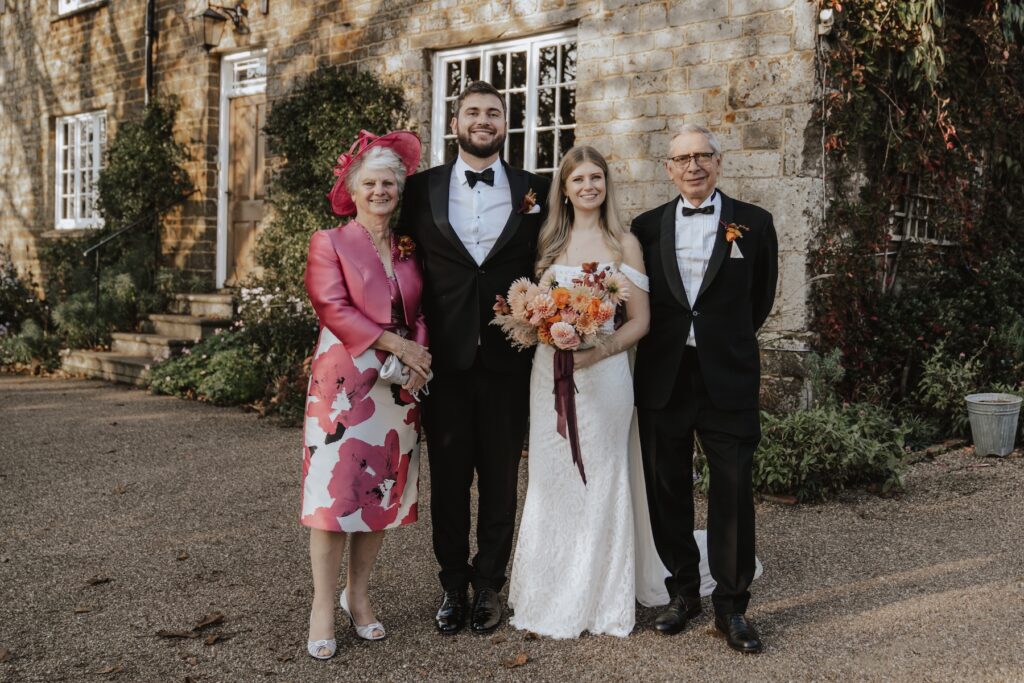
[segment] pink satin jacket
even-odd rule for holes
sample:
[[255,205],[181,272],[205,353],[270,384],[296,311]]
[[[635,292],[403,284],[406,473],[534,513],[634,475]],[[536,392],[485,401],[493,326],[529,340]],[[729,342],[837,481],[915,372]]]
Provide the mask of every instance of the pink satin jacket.
[[[358,356],[371,346],[384,330],[392,327],[392,307],[386,273],[374,246],[362,226],[353,220],[343,226],[314,233],[311,239],[305,276],[305,287],[322,326],[327,327],[342,343],[353,357]],[[410,338],[425,347],[429,341],[421,307],[423,280],[419,262],[414,254],[405,260],[396,257],[393,264],[400,291]]]

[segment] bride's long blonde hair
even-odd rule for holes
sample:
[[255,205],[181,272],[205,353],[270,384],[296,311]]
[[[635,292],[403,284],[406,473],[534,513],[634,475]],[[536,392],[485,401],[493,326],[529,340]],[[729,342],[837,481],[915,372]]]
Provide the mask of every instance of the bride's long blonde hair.
[[599,223],[606,243],[614,255],[616,263],[622,260],[621,240],[624,234],[624,229],[619,219],[607,160],[594,148],[589,146],[572,147],[564,156],[560,164],[557,180],[549,193],[547,217],[539,232],[535,273],[539,279],[567,248],[574,219],[574,207],[565,194],[566,181],[577,167],[586,162],[595,163],[602,171],[605,178],[606,197],[600,208]]

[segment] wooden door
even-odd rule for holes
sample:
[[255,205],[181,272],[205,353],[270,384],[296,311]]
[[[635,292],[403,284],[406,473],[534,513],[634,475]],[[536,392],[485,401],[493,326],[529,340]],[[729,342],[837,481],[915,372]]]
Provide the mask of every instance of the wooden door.
[[235,286],[243,282],[247,276],[257,271],[254,255],[256,242],[265,213],[265,137],[263,133],[266,111],[265,98],[262,94],[231,98],[229,121],[228,218],[227,243],[227,286]]

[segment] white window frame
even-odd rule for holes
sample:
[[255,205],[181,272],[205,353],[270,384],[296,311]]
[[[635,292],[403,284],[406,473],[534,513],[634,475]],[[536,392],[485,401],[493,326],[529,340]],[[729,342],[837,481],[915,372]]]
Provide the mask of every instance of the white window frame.
[[97,5],[105,1],[103,0],[57,0],[57,11],[59,16],[73,13],[93,5]]
[[[452,62],[475,58],[480,60],[479,79],[490,82],[491,55],[525,48],[527,63],[526,110],[524,114],[524,169],[537,172],[553,172],[557,167],[561,156],[566,150],[560,150],[554,161],[554,168],[537,169],[537,132],[554,130],[557,139],[559,130],[576,130],[575,111],[572,124],[557,123],[562,85],[576,85],[577,80],[559,82],[556,88],[555,114],[556,120],[555,125],[537,126],[537,112],[539,69],[539,56],[541,49],[566,43],[576,43],[578,52],[577,32],[575,28],[531,37],[440,51],[433,55],[433,88],[431,142],[431,165],[444,164],[445,146],[446,140],[453,137],[450,133],[446,109],[447,102],[452,98],[446,95],[447,78],[446,67]],[[561,74],[561,51],[560,49],[556,73]],[[461,76],[465,84],[465,68]]]
[[[104,155],[106,144],[106,111],[101,110],[69,116],[57,117],[56,122],[55,171],[55,229],[99,228],[104,225],[103,219],[96,209],[95,204],[97,193],[96,183],[104,165]],[[94,134],[91,142],[93,164],[91,169],[83,169],[81,136],[87,123],[94,127]],[[68,157],[73,165],[70,169],[65,167],[65,150],[69,151]],[[69,215],[65,214],[65,197],[71,198]],[[65,188],[64,178],[67,173],[71,174],[70,188]],[[87,198],[88,205],[85,212],[81,211],[83,197]]]

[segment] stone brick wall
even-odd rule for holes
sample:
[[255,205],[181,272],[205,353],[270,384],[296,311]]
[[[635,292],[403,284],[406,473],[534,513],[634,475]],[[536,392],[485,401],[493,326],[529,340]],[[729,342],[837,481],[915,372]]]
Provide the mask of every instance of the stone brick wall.
[[35,269],[38,240],[54,227],[55,120],[60,116],[104,109],[108,115],[108,137],[116,133],[117,121],[141,108],[144,95],[142,61],[144,2],[104,4],[70,16],[58,18],[54,4],[45,0],[9,2],[0,17],[0,201],[0,240],[8,245],[21,266]]
[[[674,130],[685,121],[706,124],[718,133],[725,149],[722,190],[772,210],[781,241],[780,292],[766,335],[766,346],[801,350],[806,327],[806,250],[820,206],[819,134],[813,129],[816,11],[810,0],[353,0],[343,3],[320,0],[270,0],[266,15],[251,1],[247,33],[235,33],[229,24],[220,45],[209,54],[196,44],[189,18],[206,6],[197,0],[158,0],[157,92],[181,97],[178,131],[193,155],[188,169],[202,194],[167,221],[165,250],[171,263],[212,276],[215,252],[219,69],[221,55],[247,47],[267,47],[269,67],[267,95],[270,102],[288,92],[297,79],[324,64],[356,64],[403,86],[411,106],[410,126],[430,141],[432,51],[576,27],[578,35],[577,141],[602,149],[612,163],[625,221],[675,195],[661,164]],[[46,0],[24,1],[0,15],[0,151],[5,161],[0,172],[0,235],[31,260],[34,240],[52,227],[52,122],[55,115],[107,107],[112,135],[118,120],[141,107],[144,0],[117,2],[56,22]]]

